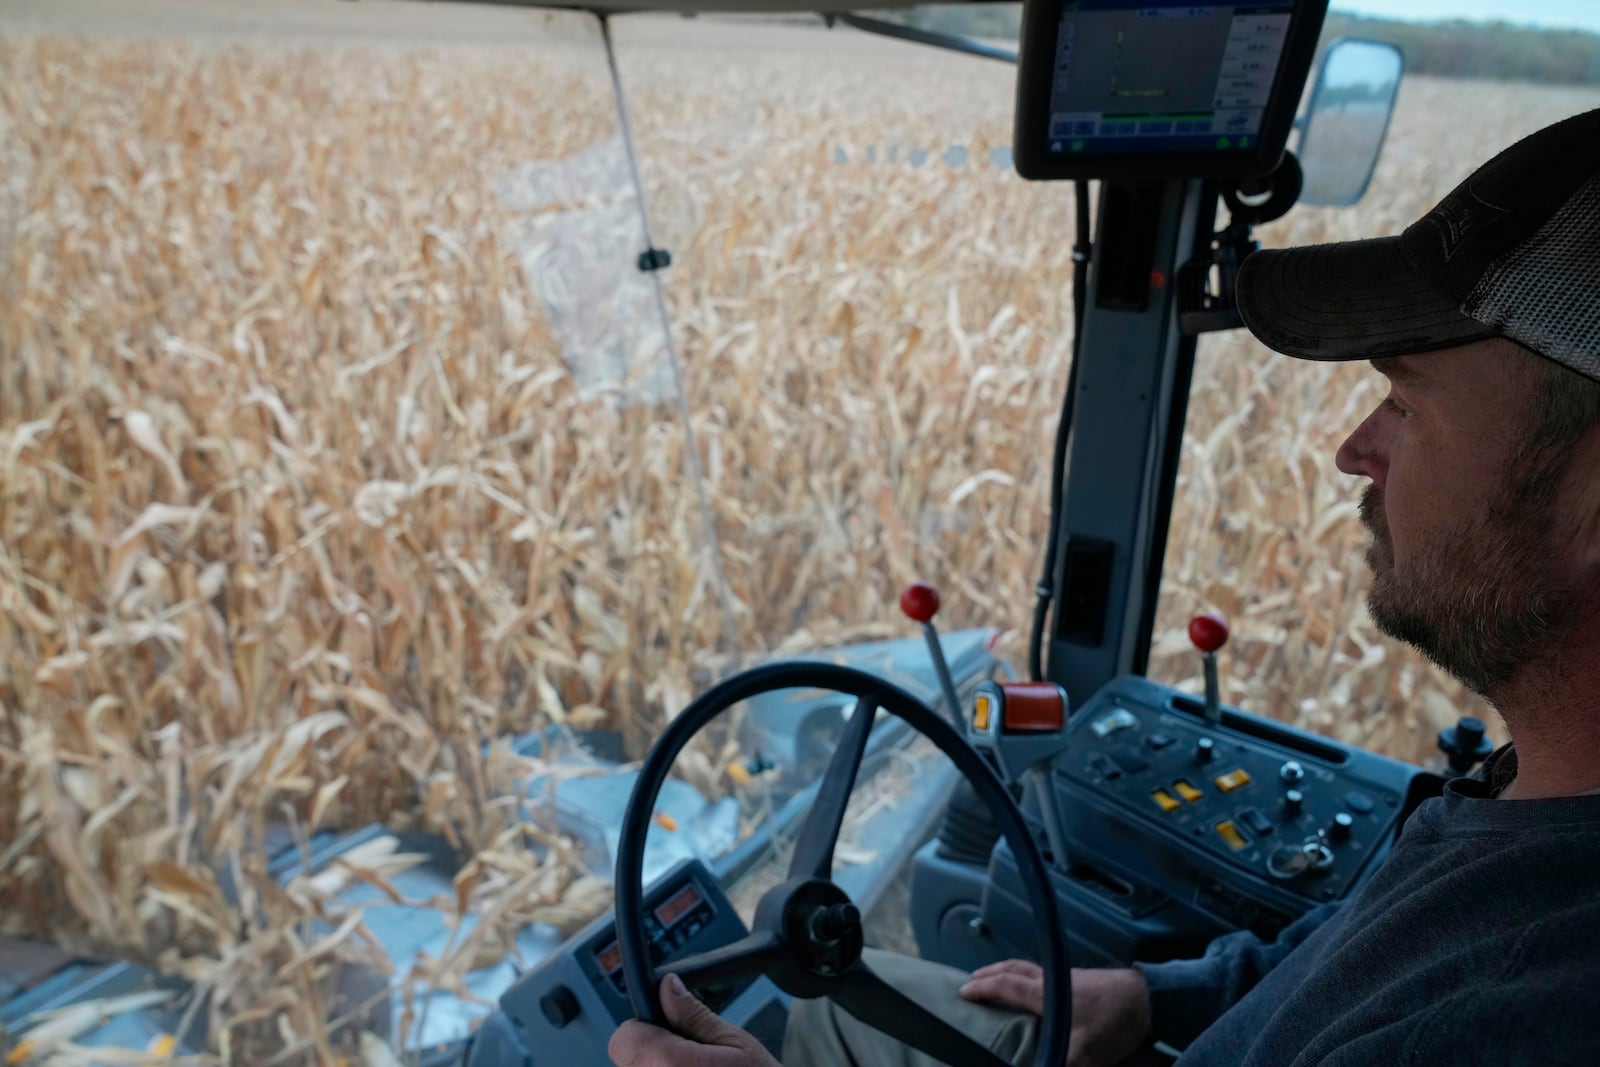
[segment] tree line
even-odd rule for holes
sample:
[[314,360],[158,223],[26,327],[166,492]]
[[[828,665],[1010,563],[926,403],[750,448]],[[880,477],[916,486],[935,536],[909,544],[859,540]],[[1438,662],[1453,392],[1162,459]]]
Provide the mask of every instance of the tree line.
[[[1413,23],[1331,12],[1322,31],[1324,43],[1345,35],[1393,42],[1403,50],[1407,73],[1493,80],[1518,80],[1555,84],[1600,84],[1600,34],[1574,30],[1541,29],[1502,22],[1476,22],[1457,20]],[[930,31],[993,39],[1016,40],[1020,30],[1021,4],[1006,3],[928,5],[907,11],[890,12],[880,16]]]

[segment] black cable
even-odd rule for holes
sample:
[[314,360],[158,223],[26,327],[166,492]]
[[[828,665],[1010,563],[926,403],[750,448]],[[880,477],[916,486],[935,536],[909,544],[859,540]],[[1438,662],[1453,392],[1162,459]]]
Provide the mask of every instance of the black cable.
[[1043,570],[1035,591],[1036,599],[1029,650],[1029,673],[1034,682],[1044,679],[1042,656],[1045,628],[1052,601],[1064,488],[1067,447],[1073,417],[1081,350],[1082,324],[1087,292],[1087,274],[1093,247],[1090,239],[1089,196],[1087,180],[1079,179],[1073,184],[1076,210],[1075,233],[1072,256],[1074,262],[1072,359],[1055,441],[1052,471],[1050,518],[1046,555]]

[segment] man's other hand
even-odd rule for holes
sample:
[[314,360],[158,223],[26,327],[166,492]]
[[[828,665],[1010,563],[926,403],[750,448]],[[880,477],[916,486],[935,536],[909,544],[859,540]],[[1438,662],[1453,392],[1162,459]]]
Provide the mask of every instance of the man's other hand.
[[[1073,1009],[1068,1067],[1113,1067],[1144,1048],[1151,1040],[1151,1014],[1149,994],[1143,975],[1135,969],[1073,969],[1071,975]],[[1040,966],[1023,960],[1010,960],[978,969],[960,991],[964,999],[1037,1015],[1043,1014],[1044,976]]]
[[669,975],[659,986],[663,1015],[677,1033],[634,1020],[622,1023],[608,1044],[608,1054],[618,1067],[779,1067],[778,1063],[753,1036],[725,1021],[692,995],[676,975]]

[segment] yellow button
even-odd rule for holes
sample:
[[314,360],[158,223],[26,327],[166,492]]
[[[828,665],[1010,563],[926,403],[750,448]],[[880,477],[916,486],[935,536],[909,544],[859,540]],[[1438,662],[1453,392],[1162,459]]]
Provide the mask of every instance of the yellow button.
[[1233,850],[1242,850],[1248,847],[1248,842],[1231,821],[1226,820],[1216,825],[1216,831]]
[[1153,791],[1152,796],[1155,801],[1164,811],[1169,813],[1177,809],[1181,806],[1180,802],[1164,790],[1158,790]]
[[980,694],[976,697],[973,721],[974,730],[985,731],[989,728],[992,701],[988,694]]
[[1185,780],[1179,780],[1173,784],[1175,791],[1186,801],[1193,803],[1203,798],[1203,793]]
[[1220,776],[1215,779],[1217,786],[1224,792],[1228,792],[1248,784],[1251,780],[1249,776],[1243,769],[1239,768]]

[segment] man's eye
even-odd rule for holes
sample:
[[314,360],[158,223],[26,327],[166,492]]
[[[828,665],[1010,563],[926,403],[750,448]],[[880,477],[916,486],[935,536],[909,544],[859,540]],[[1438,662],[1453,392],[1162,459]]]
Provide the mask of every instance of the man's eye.
[[1412,414],[1411,410],[1405,407],[1397,401],[1392,396],[1385,399],[1384,404],[1388,409],[1394,412],[1403,418],[1409,418]]

